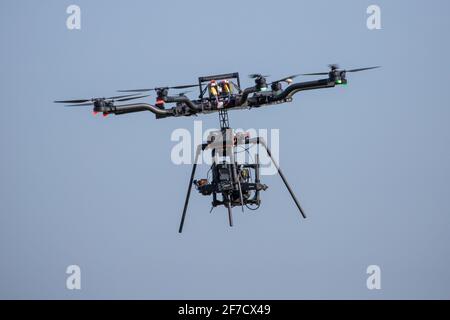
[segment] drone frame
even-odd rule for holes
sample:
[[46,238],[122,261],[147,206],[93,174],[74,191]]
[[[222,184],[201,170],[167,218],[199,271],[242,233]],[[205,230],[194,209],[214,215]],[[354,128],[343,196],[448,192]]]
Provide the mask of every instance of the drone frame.
[[[232,110],[258,108],[263,106],[280,104],[292,101],[295,94],[301,91],[329,88],[347,84],[346,74],[350,72],[356,72],[378,68],[380,66],[347,70],[342,70],[336,65],[329,65],[330,69],[328,72],[311,73],[302,75],[311,76],[328,75],[327,78],[290,84],[292,80],[300,74],[289,76],[267,84],[265,75],[255,74],[249,76],[255,80],[255,85],[242,90],[238,72],[200,77],[197,84],[168,87],[161,87],[149,89],[119,90],[121,92],[130,92],[134,94],[113,97],[58,101],[56,103],[68,103],[72,106],[84,106],[93,105],[94,114],[100,112],[105,116],[109,114],[121,115],[131,113],[146,111],[154,113],[157,119],[170,117],[193,116],[218,112],[220,123],[222,139],[221,143],[209,141],[198,146],[196,152],[178,232],[182,233],[196,171],[198,159],[201,153],[210,148],[214,153],[216,148],[229,155],[232,171],[233,181],[235,189],[228,190],[227,192],[239,191],[240,203],[242,210],[244,204],[242,190],[240,182],[236,175],[236,167],[237,163],[234,158],[234,140],[230,143],[223,144],[230,132],[228,111]],[[264,139],[256,137],[237,142],[236,147],[240,144],[252,145],[262,145],[266,151],[303,218],[307,218],[305,213],[290,186],[285,176],[273,156]],[[223,96],[210,97],[205,97],[203,86],[205,82],[213,82],[227,79],[237,89],[237,93],[227,93]],[[149,95],[139,95],[143,92],[155,90],[157,94],[156,106],[148,103],[115,104],[115,102],[122,102],[146,97]],[[192,100],[184,94],[169,95],[169,89],[184,89],[198,86],[200,94],[198,99]],[[232,199],[226,199],[226,193],[222,192],[222,204],[227,206],[230,227],[233,225],[232,210]],[[165,103],[173,103],[176,105],[169,108],[165,108]],[[281,81],[289,84],[283,91]],[[217,192],[213,192],[214,200]],[[259,157],[256,163],[259,167]],[[230,198],[233,193],[229,193]],[[235,80],[237,84],[231,80]]]

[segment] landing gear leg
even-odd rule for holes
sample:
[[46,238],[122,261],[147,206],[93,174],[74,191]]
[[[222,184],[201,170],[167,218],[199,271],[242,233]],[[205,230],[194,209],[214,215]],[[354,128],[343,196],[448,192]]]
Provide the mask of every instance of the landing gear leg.
[[290,186],[286,178],[282,172],[278,164],[274,158],[273,157],[270,150],[267,146],[264,140],[264,139],[258,137],[258,138],[251,139],[251,143],[261,144],[265,149],[267,153],[271,159],[277,170],[282,180],[296,205],[300,212],[302,216],[302,217],[306,219],[306,215]]
[[179,228],[179,233],[182,233],[185,219],[188,206],[192,187],[193,181],[195,175],[198,159],[199,156],[202,151],[205,150],[208,145],[209,144],[202,144],[197,147],[196,155],[195,158],[193,166],[189,183],[186,197],[183,211]]

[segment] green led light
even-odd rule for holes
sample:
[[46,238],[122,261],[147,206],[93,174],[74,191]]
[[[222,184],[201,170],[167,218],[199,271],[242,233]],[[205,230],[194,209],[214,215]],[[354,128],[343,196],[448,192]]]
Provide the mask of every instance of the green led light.
[[336,80],[336,84],[342,84],[342,80]]

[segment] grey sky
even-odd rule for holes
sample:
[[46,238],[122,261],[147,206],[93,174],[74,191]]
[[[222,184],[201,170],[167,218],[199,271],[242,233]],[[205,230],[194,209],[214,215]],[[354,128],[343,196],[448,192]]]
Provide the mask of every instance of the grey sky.
[[[152,298],[254,298],[275,299],[344,298],[450,298],[450,178],[449,37],[449,1],[229,1],[225,3],[206,1],[5,1],[0,1],[0,84],[2,96],[0,123],[0,298]],[[233,128],[280,128],[281,147],[280,162],[309,216],[302,221],[278,176],[264,178],[270,188],[263,194],[263,205],[257,213],[235,211],[235,228],[227,227],[225,210],[219,209],[209,215],[210,200],[194,192],[183,235],[176,233],[191,167],[172,165],[170,133],[177,128],[193,129],[193,118],[155,120],[151,113],[105,118],[92,116],[89,110],[73,110],[51,103],[56,99],[113,95],[116,89],[195,82],[199,75],[239,71],[244,84],[251,85],[246,73],[263,72],[280,78],[290,73],[324,71],[327,64],[336,62],[347,68],[382,64],[383,69],[349,75],[349,86],[298,94],[292,104],[230,113]],[[66,291],[66,266],[77,263],[82,268],[82,291]],[[67,6],[75,2],[82,9],[82,30],[68,31],[65,24]],[[371,31],[366,28],[366,6],[375,3],[382,8],[382,30]],[[375,263],[382,269],[382,291],[366,289],[366,268]],[[216,114],[202,117],[204,128],[218,126]],[[206,173],[204,165],[198,175]]]

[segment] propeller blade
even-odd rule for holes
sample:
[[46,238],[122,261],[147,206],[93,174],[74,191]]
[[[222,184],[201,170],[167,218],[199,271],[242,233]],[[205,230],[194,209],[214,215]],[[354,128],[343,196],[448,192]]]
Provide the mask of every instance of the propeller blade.
[[92,106],[93,104],[93,102],[90,102],[86,103],[82,103],[74,104],[66,105],[66,107],[71,107],[86,106]]
[[362,68],[347,70],[347,72],[356,72],[368,70],[379,68],[382,66],[373,66],[375,67],[370,67]]
[[190,88],[197,87],[200,85],[198,84],[193,84],[189,85],[183,85],[177,86],[167,87],[170,89],[185,89]]
[[270,77],[270,75],[254,74],[249,74],[249,76],[248,74],[249,78],[253,79],[258,78],[265,78]]
[[142,92],[151,91],[155,90],[155,88],[150,88],[152,89],[140,89],[124,90],[118,90],[118,92],[122,92],[126,93],[127,92],[134,92],[138,93]]
[[[131,94],[127,95],[124,95],[116,96],[105,98],[98,98],[86,99],[66,100],[62,100],[54,101],[54,103],[74,104],[76,104],[71,106],[84,105],[88,105],[92,104],[95,100],[111,100],[123,98],[132,97],[138,95],[136,94]],[[89,104],[84,104],[87,103]]]
[[58,101],[54,101],[54,103],[82,103],[87,102],[92,100],[90,99],[79,99],[77,100],[66,100]]
[[112,97],[104,98],[107,100],[112,100],[124,98],[131,97],[138,95],[139,94],[131,94],[127,95],[113,96]]
[[168,87],[162,87],[152,88],[140,89],[122,90],[118,90],[118,92],[123,92],[138,93],[152,91],[163,89],[185,89],[190,88],[197,87],[200,85],[196,84],[192,84],[188,85],[184,85]]
[[[375,67],[370,67],[362,68],[347,70],[342,70],[340,71],[349,72],[356,72],[380,68],[380,66],[373,66]],[[340,70],[338,65],[336,64],[329,65],[331,72],[332,72],[336,70]],[[324,72],[322,73],[313,73],[301,74],[306,76],[317,75],[328,75],[328,73]]]
[[[318,73],[312,73],[300,74],[303,76],[314,76],[323,75],[327,75],[330,73],[328,72],[320,72]],[[337,64],[329,64],[328,67],[330,68],[330,72],[332,72],[336,70],[339,70],[339,65]]]
[[312,73],[300,74],[303,76],[309,76],[324,75],[328,75],[328,72],[324,72],[320,73]]
[[288,81],[293,79],[301,75],[302,74],[297,74],[289,76],[283,78],[276,81],[274,81],[270,84],[281,82],[288,82]]
[[337,64],[330,64],[328,65],[330,69],[335,70],[339,69],[339,65]]
[[115,101],[121,101],[119,102],[127,101],[131,100],[138,99],[146,97],[148,97],[151,95],[143,95],[139,96],[129,97],[118,99]]

